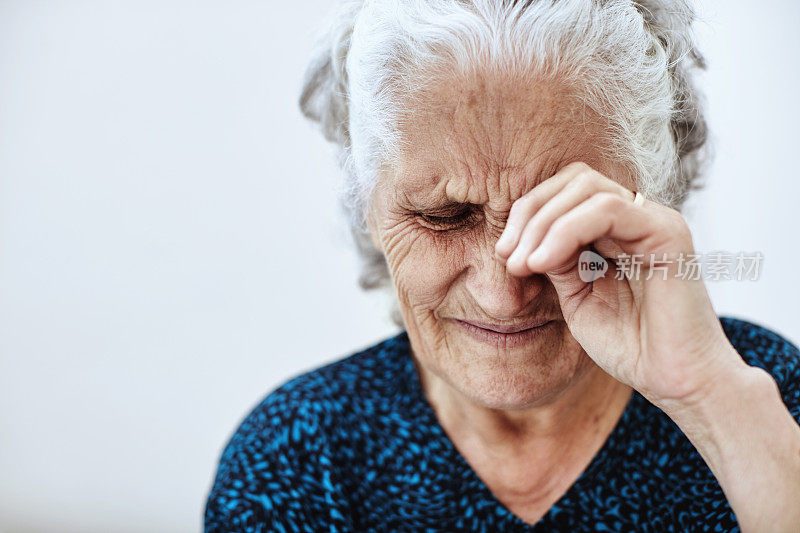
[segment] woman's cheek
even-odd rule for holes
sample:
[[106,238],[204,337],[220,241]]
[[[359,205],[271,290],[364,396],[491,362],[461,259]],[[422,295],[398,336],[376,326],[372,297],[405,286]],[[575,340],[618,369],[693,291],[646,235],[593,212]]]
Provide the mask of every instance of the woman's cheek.
[[466,265],[464,238],[451,235],[446,232],[437,232],[424,227],[413,221],[404,221],[393,226],[384,234],[386,237],[384,247],[387,261],[401,304],[420,310],[435,310],[445,298],[452,284]]

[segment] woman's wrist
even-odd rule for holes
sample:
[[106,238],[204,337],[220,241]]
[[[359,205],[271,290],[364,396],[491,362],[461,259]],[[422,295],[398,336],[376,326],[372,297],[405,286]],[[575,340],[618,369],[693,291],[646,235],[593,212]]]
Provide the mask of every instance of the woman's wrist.
[[706,378],[704,386],[691,395],[680,399],[653,402],[675,422],[696,447],[708,448],[699,451],[712,453],[735,441],[738,434],[748,429],[744,427],[736,427],[738,423],[747,422],[763,413],[763,407],[782,402],[777,385],[772,376],[763,369],[746,364],[732,346],[729,345],[721,349],[727,352],[716,360],[727,361],[722,367],[715,370]]
[[700,394],[684,402],[673,402],[659,407],[676,423],[698,451],[717,479],[738,519],[743,531],[760,531],[768,525],[776,531],[787,531],[800,524],[800,511],[789,509],[791,502],[800,501],[800,429],[783,402],[776,382],[769,373],[758,367],[748,365],[743,361],[716,376]]

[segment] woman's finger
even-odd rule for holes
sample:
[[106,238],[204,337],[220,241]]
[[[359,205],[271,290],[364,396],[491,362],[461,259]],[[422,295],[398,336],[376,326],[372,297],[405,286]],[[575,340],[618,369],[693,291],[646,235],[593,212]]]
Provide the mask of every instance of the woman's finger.
[[551,177],[543,181],[513,203],[504,229],[495,246],[496,256],[505,261],[512,253],[516,247],[525,226],[534,213],[557,193],[578,174],[592,170],[589,166],[580,162],[573,162],[563,167]]
[[539,244],[554,221],[587,199],[600,192],[606,192],[618,195],[632,202],[634,193],[598,172],[591,171],[579,174],[572,179],[533,215],[526,225],[515,249],[507,261],[507,266],[511,269],[520,272],[526,268],[526,259]]
[[538,248],[526,258],[526,265],[534,272],[545,272],[561,265],[580,248],[604,237],[609,237],[621,243],[627,254],[674,254],[691,251],[691,240],[689,230],[683,218],[675,210],[647,208],[648,204],[637,205],[615,193],[600,192],[580,204],[553,222]]

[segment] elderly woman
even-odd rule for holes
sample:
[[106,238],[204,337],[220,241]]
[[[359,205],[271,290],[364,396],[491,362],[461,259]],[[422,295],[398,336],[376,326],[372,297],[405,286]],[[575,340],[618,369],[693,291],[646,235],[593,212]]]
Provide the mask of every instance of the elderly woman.
[[290,380],[268,395],[243,421],[223,453],[205,511],[205,531],[363,531],[687,530],[800,531],[800,351],[782,336],[749,322],[715,315],[702,278],[681,275],[693,250],[692,236],[679,209],[702,169],[705,127],[691,73],[704,64],[691,35],[692,8],[677,0],[353,0],[342,3],[322,50],[311,65],[301,99],[302,108],[340,148],[347,183],[341,190],[365,264],[362,286],[391,288],[400,334]]

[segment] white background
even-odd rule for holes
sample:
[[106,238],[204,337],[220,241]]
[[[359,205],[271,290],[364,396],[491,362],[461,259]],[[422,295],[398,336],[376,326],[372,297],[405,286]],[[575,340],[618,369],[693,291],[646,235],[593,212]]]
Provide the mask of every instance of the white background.
[[[349,246],[332,187],[338,178],[331,149],[297,111],[296,100],[314,32],[331,2],[139,0],[125,2],[0,0],[0,530],[10,532],[187,532],[200,530],[202,510],[222,446],[243,416],[271,389],[291,376],[374,343],[397,331],[386,318],[385,301],[356,288],[357,261]],[[717,158],[706,189],[687,208],[697,250],[760,251],[765,257],[760,281],[708,283],[718,312],[752,319],[798,342],[798,172],[796,168],[800,106],[797,99],[800,4],[792,0],[757,4],[743,1],[708,3],[700,11],[705,21],[698,26],[710,68],[704,79]]]

